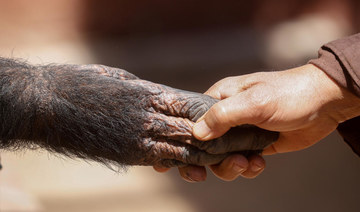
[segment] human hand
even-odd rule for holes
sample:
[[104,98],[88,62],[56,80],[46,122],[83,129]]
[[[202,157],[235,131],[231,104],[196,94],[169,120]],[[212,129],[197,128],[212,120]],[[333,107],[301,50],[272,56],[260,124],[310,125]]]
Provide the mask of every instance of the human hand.
[[[215,98],[223,100],[214,105],[200,120],[193,128],[195,137],[204,141],[218,137],[234,126],[245,124],[251,124],[269,130],[280,132],[279,139],[263,151],[264,155],[301,150],[314,144],[335,130],[339,123],[359,115],[359,98],[339,86],[322,71],[313,65],[306,65],[298,68],[279,72],[259,73],[223,79],[210,88],[206,93]],[[246,159],[238,155],[227,158],[223,163],[212,169],[217,176],[225,180],[233,180],[239,175],[250,178],[257,176],[265,166],[264,160],[258,156]],[[205,179],[206,173],[204,169],[199,166],[180,169],[181,176],[195,175],[199,179]],[[240,171],[236,171],[233,166],[240,163],[241,159],[244,168]],[[256,168],[253,164],[260,164],[260,168]]]

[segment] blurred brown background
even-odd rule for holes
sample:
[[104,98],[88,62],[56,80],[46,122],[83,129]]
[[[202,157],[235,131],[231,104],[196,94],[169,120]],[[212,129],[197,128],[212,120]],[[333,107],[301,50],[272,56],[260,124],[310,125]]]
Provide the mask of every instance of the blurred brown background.
[[[0,56],[5,57],[20,57],[35,63],[99,63],[123,68],[145,79],[188,90],[203,92],[218,80],[228,76],[254,72],[279,70],[303,64],[309,59],[316,57],[318,48],[324,43],[357,32],[360,24],[358,0],[322,0],[312,1],[288,0],[220,1],[156,0],[152,1],[110,0],[106,1],[86,0],[16,0],[10,1],[0,0]],[[117,174],[97,164],[55,156],[43,151],[12,152],[0,151],[4,168],[0,173],[0,211],[145,211],[295,211],[359,211],[360,187],[360,160],[341,139],[337,132],[309,149],[299,152],[266,157],[268,167],[263,174],[254,180],[239,179],[233,182],[222,182],[209,173],[207,182],[195,184],[183,182],[175,169],[165,174],[158,174],[149,167],[131,167],[127,173]]]

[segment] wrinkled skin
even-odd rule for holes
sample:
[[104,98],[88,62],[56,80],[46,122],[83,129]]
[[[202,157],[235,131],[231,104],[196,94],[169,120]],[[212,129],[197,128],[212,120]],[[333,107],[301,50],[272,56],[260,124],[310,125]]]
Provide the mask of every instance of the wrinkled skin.
[[277,133],[275,133],[250,126],[235,127],[228,133],[220,138],[207,142],[198,141],[192,137],[192,130],[193,122],[202,116],[217,100],[202,94],[175,89],[162,85],[139,79],[133,75],[123,70],[97,65],[92,66],[84,66],[79,70],[94,70],[103,75],[122,80],[121,87],[127,88],[127,95],[131,94],[127,103],[134,107],[129,117],[133,119],[140,120],[141,132],[137,136],[140,141],[138,145],[141,151],[146,151],[146,157],[141,156],[131,165],[153,165],[169,167],[172,166],[179,166],[187,164],[202,165],[208,165],[218,163],[226,157],[228,153],[249,150],[261,150],[277,139]]
[[99,65],[84,65],[44,66],[36,67],[21,63],[8,63],[2,61],[0,77],[2,90],[0,98],[0,106],[4,109],[0,116],[4,118],[1,124],[1,147],[10,149],[39,146],[58,153],[93,160],[107,164],[128,165],[151,165],[159,167],[183,166],[187,164],[198,165],[208,165],[220,163],[230,152],[237,152],[247,150],[261,150],[277,139],[278,134],[251,126],[243,126],[234,128],[222,137],[206,142],[198,141],[192,137],[192,127],[195,121],[205,113],[217,100],[206,95],[175,89],[162,85],[143,80],[123,70]]

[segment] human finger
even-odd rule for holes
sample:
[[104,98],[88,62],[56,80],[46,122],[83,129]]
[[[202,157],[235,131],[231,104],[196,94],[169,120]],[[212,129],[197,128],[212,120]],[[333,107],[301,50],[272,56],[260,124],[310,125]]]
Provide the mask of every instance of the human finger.
[[201,166],[188,165],[188,166],[178,168],[180,174],[185,181],[190,182],[198,182],[205,181],[207,176],[207,175],[205,167]]
[[221,80],[216,83],[207,90],[204,94],[208,95],[214,98],[221,100],[229,97],[235,95],[243,90],[245,80],[245,76],[239,76],[235,77],[228,77]]
[[158,172],[162,173],[166,172],[170,170],[170,168],[159,167],[157,166],[153,166],[153,169]]
[[253,155],[248,158],[249,164],[249,166],[247,170],[241,173],[241,176],[248,179],[252,179],[256,177],[262,173],[264,171],[266,164],[265,160],[259,155]]
[[177,117],[169,116],[162,114],[149,114],[148,122],[144,125],[146,130],[150,136],[154,139],[155,138],[160,138],[168,140],[173,140],[180,141],[186,143],[190,143],[190,139],[192,138],[192,127],[194,123],[187,119]]
[[191,145],[182,143],[178,141],[161,139],[154,139],[149,138],[145,141],[143,141],[143,145],[148,155],[147,158],[143,158],[139,161],[137,165],[150,165],[163,168],[180,167],[189,164],[193,165],[202,166],[219,163],[221,161],[226,158],[227,154],[210,154]]
[[219,164],[215,165],[211,165],[210,168],[215,175],[216,176],[221,179],[225,181],[231,181],[235,179],[248,169],[249,163],[247,159],[243,155],[237,154],[235,154],[228,157],[223,161]]
[[260,152],[266,147],[277,140],[278,140],[279,133],[277,132],[265,130],[252,125],[240,125],[242,126],[233,127],[222,136],[218,138],[206,142],[193,139],[191,140],[191,144],[199,148],[200,149],[212,154],[222,154],[234,152],[240,152],[245,156],[256,153],[256,152]]
[[336,129],[337,123],[332,120],[320,123],[318,122],[315,124],[322,127],[320,128],[312,125],[301,129],[288,132],[284,132],[280,133],[279,139],[268,147],[263,150],[263,155],[270,155],[278,153],[292,152],[304,149],[313,145],[319,141],[324,138]]

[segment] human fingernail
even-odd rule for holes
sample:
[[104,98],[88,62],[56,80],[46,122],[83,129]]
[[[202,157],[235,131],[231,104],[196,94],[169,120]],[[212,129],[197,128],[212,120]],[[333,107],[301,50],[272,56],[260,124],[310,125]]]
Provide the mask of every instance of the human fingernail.
[[193,182],[199,182],[203,181],[203,178],[202,177],[195,174],[186,173],[185,179],[186,178],[188,181],[189,182],[195,183]]
[[187,182],[191,183],[195,183],[197,181],[194,181],[191,177],[187,176],[184,178]]
[[251,167],[251,169],[253,172],[257,172],[261,170],[262,168],[263,170],[263,165],[259,163],[253,163]]
[[201,138],[205,138],[211,131],[211,130],[206,123],[205,120],[203,120],[195,124],[193,128],[193,132],[197,137]]
[[234,172],[235,171],[237,173],[242,173],[245,169],[246,168],[238,164],[234,163],[232,168]]

